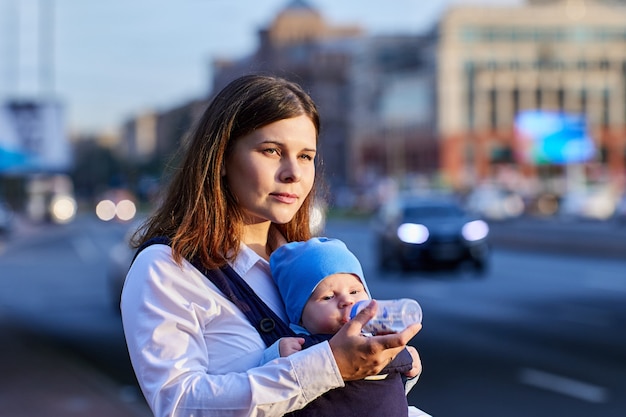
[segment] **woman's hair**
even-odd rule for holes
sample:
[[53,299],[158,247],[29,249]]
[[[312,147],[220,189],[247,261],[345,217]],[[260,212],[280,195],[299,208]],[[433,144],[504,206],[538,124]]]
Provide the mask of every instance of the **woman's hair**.
[[[239,251],[244,223],[244,213],[226,185],[226,179],[221,174],[222,168],[233,149],[235,141],[255,130],[277,121],[304,115],[312,120],[318,136],[320,124],[318,111],[310,96],[297,84],[278,77],[258,75],[247,75],[234,80],[215,96],[191,133],[179,168],[175,171],[161,205],[133,236],[132,244],[137,247],[152,237],[163,236],[170,238],[174,260],[180,264],[183,258],[190,260],[195,257],[208,269],[224,266],[227,259],[234,259]],[[292,220],[285,224],[272,225],[289,241],[304,240],[311,238],[309,221],[316,190],[315,185]]]

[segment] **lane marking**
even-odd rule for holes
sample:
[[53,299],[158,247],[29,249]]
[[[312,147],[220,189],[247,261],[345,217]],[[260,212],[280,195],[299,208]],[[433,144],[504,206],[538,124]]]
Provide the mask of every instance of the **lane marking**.
[[562,376],[534,369],[526,368],[521,368],[519,375],[520,383],[555,392],[593,403],[607,403],[609,394],[606,388]]

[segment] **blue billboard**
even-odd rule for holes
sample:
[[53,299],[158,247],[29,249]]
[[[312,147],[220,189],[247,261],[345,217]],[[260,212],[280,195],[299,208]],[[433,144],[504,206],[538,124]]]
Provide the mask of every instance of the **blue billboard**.
[[0,104],[0,173],[30,173],[67,172],[71,167],[72,160],[70,144],[66,135],[63,117],[63,108],[58,102],[38,100],[12,100]]
[[589,135],[585,114],[536,110],[522,111],[515,118],[515,132],[518,152],[518,161],[534,164],[563,164],[587,162],[595,156],[595,145]]

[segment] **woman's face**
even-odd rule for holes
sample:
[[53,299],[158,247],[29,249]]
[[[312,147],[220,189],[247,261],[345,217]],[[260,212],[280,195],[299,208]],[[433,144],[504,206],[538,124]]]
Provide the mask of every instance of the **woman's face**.
[[315,172],[316,138],[317,134],[314,124],[305,114],[297,117],[281,120],[265,126],[237,140],[232,151],[225,164],[225,168],[222,174],[226,176],[227,185],[247,215],[247,224],[255,224],[269,221],[280,224],[288,223],[294,216],[311,190],[314,182]]
[[302,324],[311,334],[335,334],[343,325],[349,321],[349,316],[353,305],[358,301],[370,299],[363,285],[358,277],[352,274],[344,273],[339,273],[328,276],[320,282],[305,305],[302,315]]

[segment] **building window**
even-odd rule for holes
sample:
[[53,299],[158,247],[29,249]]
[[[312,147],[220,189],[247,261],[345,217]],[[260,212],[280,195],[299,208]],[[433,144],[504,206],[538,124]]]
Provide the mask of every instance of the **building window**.
[[610,68],[610,64],[608,60],[609,59],[601,59],[600,62],[600,69],[604,70],[608,70]]
[[465,42],[471,43],[477,40],[478,40],[479,36],[477,32],[476,28],[469,26],[468,27],[464,27],[461,31],[461,39]]
[[502,164],[507,163],[514,163],[513,152],[510,146],[497,146],[492,148],[490,158],[490,163],[498,163]]
[[603,91],[603,125],[604,127],[608,127],[610,122],[610,94],[609,90],[605,88]]
[[542,106],[542,92],[541,88],[536,88],[535,91],[535,98],[536,108],[540,109]]
[[468,110],[467,115],[468,119],[467,121],[469,129],[473,130],[475,126],[475,110],[474,106],[475,96],[475,90],[474,86],[475,80],[475,73],[474,64],[471,62],[466,62],[465,65],[467,93],[467,106]]
[[490,126],[492,130],[495,130],[497,126],[497,90],[493,89],[489,90],[489,97],[490,119]]
[[587,112],[587,92],[584,88],[581,92],[580,96],[581,104],[581,112],[584,114],[588,113]]
[[608,159],[609,151],[607,147],[605,146],[601,146],[599,150],[599,156],[598,154],[601,163],[608,163]]

